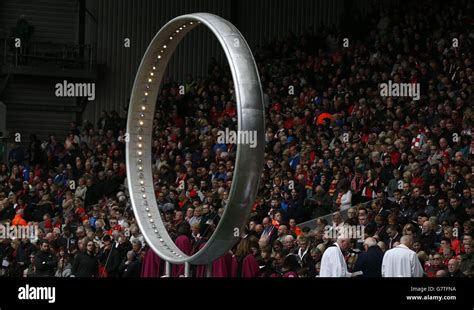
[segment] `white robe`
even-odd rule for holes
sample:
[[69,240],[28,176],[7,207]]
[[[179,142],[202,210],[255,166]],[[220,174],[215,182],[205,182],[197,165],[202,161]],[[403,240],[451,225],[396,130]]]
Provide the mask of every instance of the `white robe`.
[[401,244],[385,252],[383,259],[381,272],[383,277],[423,277],[423,269],[421,264],[418,258],[416,253],[403,244]]
[[351,190],[348,190],[347,192],[343,194],[341,198],[341,202],[340,211],[343,211],[350,208],[351,206],[352,194]]
[[351,277],[352,275],[347,269],[347,265],[339,245],[335,242],[335,246],[328,247],[322,256],[320,272],[320,277]]

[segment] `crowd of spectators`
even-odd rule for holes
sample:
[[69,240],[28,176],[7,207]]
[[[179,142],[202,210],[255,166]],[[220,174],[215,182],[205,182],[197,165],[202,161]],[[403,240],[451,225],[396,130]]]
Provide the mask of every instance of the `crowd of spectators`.
[[[425,276],[473,276],[472,231],[474,183],[472,159],[473,89],[473,51],[474,34],[469,26],[473,22],[462,2],[446,4],[418,1],[403,7],[376,10],[363,19],[368,30],[360,40],[349,38],[349,46],[343,46],[343,34],[332,28],[322,28],[316,33],[290,34],[259,47],[255,52],[263,90],[266,115],[266,147],[259,192],[241,240],[230,253],[234,262],[231,275],[248,277],[265,276],[315,277],[319,275],[321,255],[334,240],[327,237],[327,226],[362,225],[366,237],[375,237],[376,245],[354,240],[345,252],[348,269],[354,271],[363,268],[358,256],[370,247],[377,246],[382,252],[397,246],[404,235],[413,236],[413,248],[425,269]],[[83,276],[115,277],[139,276],[149,251],[134,219],[124,182],[126,175],[124,155],[125,119],[115,112],[104,112],[96,126],[86,121],[80,129],[74,122],[64,143],[52,135],[44,142],[32,136],[28,147],[12,146],[7,163],[0,165],[0,220],[15,225],[40,225],[38,241],[4,239],[0,245],[1,273],[10,276]],[[157,204],[171,237],[184,241],[182,250],[190,254],[202,247],[217,225],[229,201],[237,145],[217,143],[218,130],[236,130],[237,116],[232,78],[227,67],[211,59],[207,77],[199,80],[189,76],[185,82],[185,95],[180,95],[178,83],[165,82],[157,102],[152,153],[153,173]],[[421,99],[381,96],[377,86],[390,80],[396,83],[420,83]],[[319,218],[314,229],[301,228],[296,225],[333,212],[331,223]],[[173,274],[179,277],[184,271],[175,267]],[[203,274],[199,268],[193,268],[194,275]],[[157,274],[163,274],[163,263]]]

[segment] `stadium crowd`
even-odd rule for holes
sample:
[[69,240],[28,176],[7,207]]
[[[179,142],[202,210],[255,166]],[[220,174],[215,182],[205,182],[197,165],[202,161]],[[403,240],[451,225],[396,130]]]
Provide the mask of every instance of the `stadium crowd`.
[[[418,1],[405,7],[376,10],[363,19],[364,31],[360,39],[349,37],[349,46],[343,46],[344,33],[327,27],[300,35],[290,34],[259,47],[255,52],[263,89],[266,114],[266,149],[259,194],[252,208],[252,215],[239,243],[226,255],[214,263],[214,276],[261,277],[319,277],[322,256],[334,240],[328,237],[328,226],[338,229],[347,225],[364,226],[363,240],[351,239],[344,251],[348,271],[363,271],[363,276],[381,276],[381,258],[384,252],[398,246],[402,237],[409,235],[413,241],[411,247],[420,261],[427,277],[473,277],[473,197],[474,193],[472,132],[473,118],[473,44],[472,19],[461,3],[439,4]],[[0,243],[1,276],[110,277],[160,276],[164,274],[164,264],[147,246],[133,216],[125,184],[126,174],[124,154],[125,120],[118,112],[104,112],[96,125],[86,121],[80,128],[74,121],[64,141],[53,135],[43,142],[32,134],[28,147],[12,144],[7,163],[0,164],[0,222],[18,226],[39,225],[38,240],[4,238]],[[179,83],[165,82],[157,102],[152,158],[157,203],[168,231],[187,255],[199,250],[213,232],[228,203],[237,145],[217,143],[218,130],[236,130],[237,114],[231,74],[227,67],[211,59],[207,78],[197,79],[189,76],[185,83],[185,95],[179,95]],[[381,96],[377,85],[390,81],[397,83],[420,83],[421,98]],[[298,224],[317,218],[314,228],[299,228]],[[205,267],[193,267],[194,276],[205,276]],[[173,265],[173,276],[182,276],[185,269]],[[332,213],[331,222],[319,217]]]

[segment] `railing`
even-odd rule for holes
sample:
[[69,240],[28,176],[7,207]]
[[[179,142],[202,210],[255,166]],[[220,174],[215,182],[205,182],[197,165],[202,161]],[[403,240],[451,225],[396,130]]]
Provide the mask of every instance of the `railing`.
[[[319,219],[323,219],[327,221],[328,225],[332,225],[332,217],[335,213],[339,212],[344,220],[348,219],[347,218],[347,211],[351,208],[349,208],[340,211],[336,211],[332,213],[327,214],[305,222],[298,224],[297,226],[301,228],[308,227],[311,229],[315,228],[317,226],[315,222]],[[370,204],[377,199],[373,199],[359,204],[356,205],[361,205],[366,206]],[[351,206],[354,207],[356,206]]]
[[0,38],[1,53],[0,58],[1,64],[12,67],[25,66],[31,66],[36,67],[44,65],[52,66],[63,69],[71,69],[93,71],[96,65],[95,52],[95,47],[91,45],[67,44],[61,44],[50,42],[22,42],[22,47],[15,47],[15,42],[13,38]]

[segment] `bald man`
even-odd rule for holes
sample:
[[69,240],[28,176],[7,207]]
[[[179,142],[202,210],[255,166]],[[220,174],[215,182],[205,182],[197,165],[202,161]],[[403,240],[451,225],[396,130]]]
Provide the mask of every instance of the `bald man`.
[[346,251],[350,246],[350,239],[343,237],[338,237],[338,238],[334,245],[327,248],[322,257],[320,273],[320,277],[351,277],[352,273],[348,272],[347,265],[343,255],[343,251]]
[[362,277],[381,277],[381,269],[384,253],[377,244],[377,239],[369,237],[364,240],[364,246],[365,252],[359,254],[353,270],[354,271],[362,271]]
[[382,270],[381,268],[382,277],[423,277],[423,269],[421,264],[418,258],[416,253],[411,249],[413,242],[412,236],[408,235],[403,235],[400,241],[400,244],[393,248],[385,252],[382,263]]
[[464,277],[464,274],[460,271],[459,267],[460,263],[457,259],[453,258],[448,261],[448,272],[449,272],[448,276],[451,277]]

